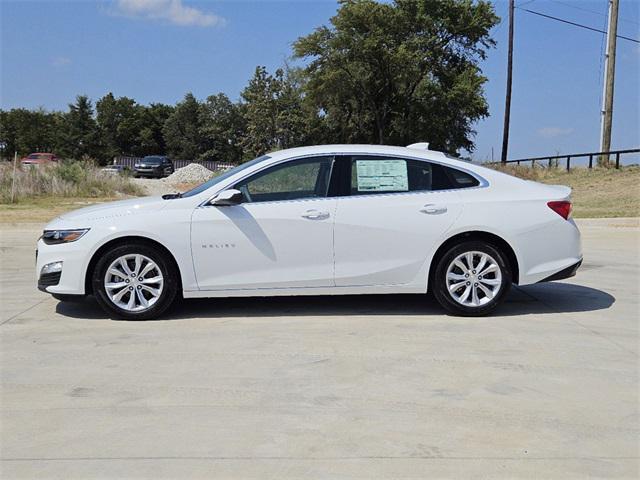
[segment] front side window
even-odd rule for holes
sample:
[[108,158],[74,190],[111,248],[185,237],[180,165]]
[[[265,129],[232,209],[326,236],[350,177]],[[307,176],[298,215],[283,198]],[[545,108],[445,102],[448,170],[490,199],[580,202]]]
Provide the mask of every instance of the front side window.
[[356,156],[351,158],[351,195],[397,193],[419,191],[432,191],[471,187],[479,185],[478,179],[464,172],[435,163],[417,160],[377,156]]
[[283,164],[273,166],[242,181],[233,187],[243,192],[245,202],[258,202],[279,201],[312,198],[322,198],[327,196],[333,161],[332,157],[314,157],[290,161]]

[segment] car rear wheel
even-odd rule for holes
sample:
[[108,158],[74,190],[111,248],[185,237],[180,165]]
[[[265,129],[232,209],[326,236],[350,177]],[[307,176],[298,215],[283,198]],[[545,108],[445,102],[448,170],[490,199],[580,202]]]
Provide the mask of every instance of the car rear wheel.
[[158,248],[142,243],[133,243],[117,247],[101,257],[97,264],[92,277],[93,288],[97,301],[105,311],[114,317],[131,320],[144,320],[158,317],[168,309],[176,298],[178,287],[178,273],[172,261]]
[[502,252],[493,245],[479,241],[468,241],[452,247],[442,256],[438,262],[433,280],[433,293],[440,304],[451,313],[464,316],[481,316],[492,312],[505,298],[511,285],[511,273],[508,262]]

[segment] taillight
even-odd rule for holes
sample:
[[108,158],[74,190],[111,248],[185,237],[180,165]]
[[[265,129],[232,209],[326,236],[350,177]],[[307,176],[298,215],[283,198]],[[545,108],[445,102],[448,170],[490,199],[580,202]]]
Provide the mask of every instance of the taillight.
[[572,209],[572,205],[570,201],[551,201],[547,203],[548,207],[558,214],[566,220],[568,219],[571,214]]

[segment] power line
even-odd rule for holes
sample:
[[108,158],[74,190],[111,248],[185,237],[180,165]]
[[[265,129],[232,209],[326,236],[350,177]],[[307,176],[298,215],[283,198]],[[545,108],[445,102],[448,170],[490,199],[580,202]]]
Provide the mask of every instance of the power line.
[[[534,11],[525,8],[519,7],[514,7],[526,12],[557,21],[575,26],[589,30],[604,34],[607,34],[607,32],[603,30],[570,21],[549,15]],[[616,35],[616,37],[625,40],[640,44],[640,40],[620,35]]]
[[[600,12],[586,8],[578,6],[565,2],[558,0],[548,0],[555,3],[571,8],[598,15],[606,18],[608,16],[604,13]],[[620,18],[619,20],[639,25],[640,23],[633,20],[625,19]],[[523,6],[526,4],[531,3],[529,2],[521,5]]]

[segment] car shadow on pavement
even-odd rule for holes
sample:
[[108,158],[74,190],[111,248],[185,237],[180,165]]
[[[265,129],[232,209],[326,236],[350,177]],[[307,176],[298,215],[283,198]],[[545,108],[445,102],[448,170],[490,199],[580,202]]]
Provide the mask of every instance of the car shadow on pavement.
[[[349,316],[441,315],[446,313],[430,295],[421,295],[390,294],[382,295],[308,296],[273,297],[266,298],[258,297],[187,299],[179,302],[158,320],[176,320],[196,318],[261,317]],[[586,312],[609,308],[616,301],[613,296],[601,290],[589,287],[566,283],[553,282],[522,287],[514,286],[503,305],[499,307],[493,316],[507,316],[552,313]],[[89,297],[81,302],[59,302],[56,307],[56,312],[61,315],[73,318],[88,319],[108,319],[93,297]]]

